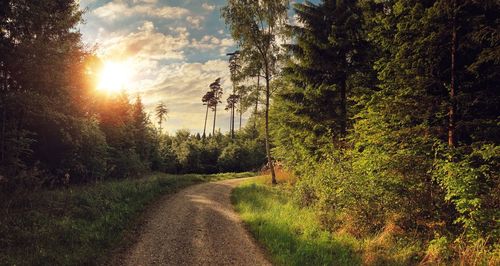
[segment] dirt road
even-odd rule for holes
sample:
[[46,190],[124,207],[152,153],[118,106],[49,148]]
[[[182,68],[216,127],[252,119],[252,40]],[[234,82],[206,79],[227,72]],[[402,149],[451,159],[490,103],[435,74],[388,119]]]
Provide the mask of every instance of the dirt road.
[[173,196],[167,197],[153,207],[156,208],[146,215],[146,221],[140,232],[137,243],[117,259],[121,265],[270,265],[259,248],[244,228],[238,216],[233,210],[230,200],[230,191],[243,179],[237,179],[196,185],[183,190]]

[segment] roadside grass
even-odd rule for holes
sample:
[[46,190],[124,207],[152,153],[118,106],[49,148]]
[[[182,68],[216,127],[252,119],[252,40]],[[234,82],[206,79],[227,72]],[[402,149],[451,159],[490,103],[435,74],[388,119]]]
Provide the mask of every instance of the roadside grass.
[[231,197],[232,202],[243,221],[258,242],[264,247],[273,263],[279,265],[430,265],[500,265],[500,244],[492,248],[487,247],[485,241],[480,241],[471,244],[466,242],[448,243],[444,241],[432,241],[428,243],[411,235],[406,235],[394,224],[388,223],[382,231],[376,234],[357,238],[342,229],[334,232],[330,232],[322,227],[316,210],[312,207],[299,207],[292,198],[292,186],[296,177],[277,172],[278,186],[271,186],[270,176],[266,175],[258,176],[243,183],[233,190]]
[[268,252],[273,263],[281,265],[417,265],[420,258],[415,256],[421,251],[418,242],[404,241],[395,238],[390,228],[374,236],[359,239],[345,232],[336,232],[332,233],[322,228],[315,209],[308,207],[299,207],[292,199],[291,188],[296,178],[283,172],[276,175],[280,185],[270,186],[270,177],[266,175],[256,177],[242,184],[233,190],[232,197],[232,202],[251,232],[257,240]]
[[161,195],[175,192],[182,188],[196,183],[234,178],[249,177],[255,173],[230,173],[210,175],[169,175],[161,173],[152,174],[145,178],[110,181],[56,190],[43,190],[31,193],[17,200],[7,209],[3,208],[0,219],[0,264],[4,265],[93,265],[100,264],[106,260],[106,255],[121,242],[127,229],[132,227],[146,206]]
[[290,199],[290,193],[281,186],[273,187],[266,185],[268,176],[259,176],[253,180],[245,183],[233,190],[232,199],[235,208],[239,213],[253,235],[264,247],[268,252],[273,263],[280,265],[357,265],[361,264],[361,258],[356,251],[360,244],[356,239],[345,234],[339,235],[333,235],[322,229],[316,221],[316,217],[312,209],[300,208]]

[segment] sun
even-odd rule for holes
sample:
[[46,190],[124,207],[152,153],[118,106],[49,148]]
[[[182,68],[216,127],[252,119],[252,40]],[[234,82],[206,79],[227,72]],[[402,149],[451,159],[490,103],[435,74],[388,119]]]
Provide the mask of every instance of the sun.
[[129,82],[132,72],[132,68],[128,63],[124,62],[117,62],[109,61],[104,63],[103,67],[100,73],[97,89],[111,93],[118,92],[124,90]]

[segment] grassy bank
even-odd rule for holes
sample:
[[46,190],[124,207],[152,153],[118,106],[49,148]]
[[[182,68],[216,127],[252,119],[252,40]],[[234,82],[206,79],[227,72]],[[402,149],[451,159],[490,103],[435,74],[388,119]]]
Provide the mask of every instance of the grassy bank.
[[424,245],[422,240],[412,238],[401,233],[396,226],[388,226],[381,232],[375,235],[357,238],[341,230],[333,233],[326,230],[320,225],[317,210],[309,207],[301,208],[293,201],[292,188],[286,177],[280,181],[280,185],[272,187],[269,183],[271,177],[261,176],[244,183],[235,189],[232,194],[232,202],[251,232],[257,240],[268,252],[273,263],[280,265],[497,265],[500,261],[499,249],[488,250],[484,243],[478,243],[466,245],[462,243],[456,243],[446,246],[445,244],[432,242]]
[[293,203],[287,190],[280,187],[273,187],[263,184],[262,179],[255,181],[247,182],[233,190],[232,200],[236,208],[254,236],[264,247],[269,253],[273,262],[279,265],[355,265],[360,263],[361,259],[356,253],[359,243],[354,239],[346,235],[334,236],[323,230],[316,222],[314,213],[311,209],[300,208]]
[[0,218],[0,264],[13,265],[54,265],[97,264],[103,260],[108,252],[121,241],[124,235],[124,231],[136,222],[136,218],[152,200],[163,194],[172,193],[184,187],[201,182],[251,176],[251,173],[228,174],[211,175],[178,175],[154,174],[146,178],[104,182],[97,184],[50,191],[40,191],[26,195],[16,201],[7,209],[3,208]]

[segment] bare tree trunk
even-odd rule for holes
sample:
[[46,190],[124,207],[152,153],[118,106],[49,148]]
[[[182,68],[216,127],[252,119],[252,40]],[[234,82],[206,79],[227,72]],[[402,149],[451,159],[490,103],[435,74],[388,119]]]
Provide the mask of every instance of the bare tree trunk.
[[240,103],[239,118],[239,130],[241,130],[242,120],[242,105],[241,100],[240,98]]
[[208,115],[208,111],[209,107],[207,102],[207,106],[205,120],[204,125],[203,138],[207,137],[206,136],[206,127]]
[[215,134],[215,130],[216,118],[217,105],[215,105],[214,110],[214,115],[213,126],[213,130],[212,135],[214,138]]
[[265,117],[265,137],[266,153],[268,158],[268,162],[271,173],[272,183],[273,185],[277,184],[275,172],[270,150],[270,144],[269,123],[269,118],[270,96],[269,71],[267,63],[266,62],[265,76],[266,74],[266,96]]
[[449,112],[448,117],[449,115],[448,132],[448,146],[453,148],[456,144],[456,138],[455,133],[456,123],[455,119],[456,107],[455,99],[456,89],[456,48],[457,44],[456,27],[456,0],[453,1],[452,29],[451,56],[451,76],[449,98],[450,102],[449,107]]

